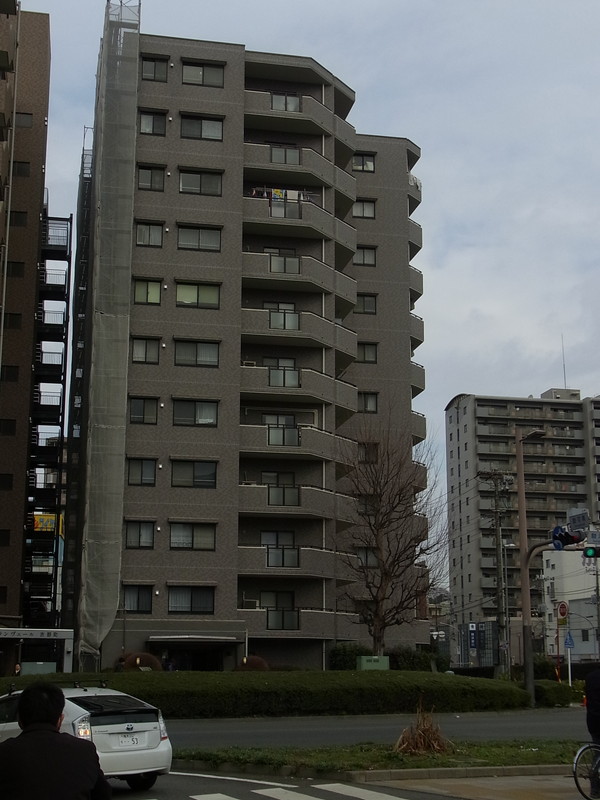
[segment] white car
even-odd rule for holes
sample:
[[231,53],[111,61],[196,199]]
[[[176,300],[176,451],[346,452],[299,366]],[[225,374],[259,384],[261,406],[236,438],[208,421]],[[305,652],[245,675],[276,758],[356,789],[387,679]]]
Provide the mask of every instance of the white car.
[[[124,779],[133,790],[147,790],[153,786],[158,775],[170,772],[172,749],[161,712],[158,708],[127,694],[107,688],[62,688],[65,696],[64,718],[60,731],[93,741],[97,750],[101,766],[106,777]],[[0,742],[20,734],[17,718],[17,704],[20,691],[0,697]]]

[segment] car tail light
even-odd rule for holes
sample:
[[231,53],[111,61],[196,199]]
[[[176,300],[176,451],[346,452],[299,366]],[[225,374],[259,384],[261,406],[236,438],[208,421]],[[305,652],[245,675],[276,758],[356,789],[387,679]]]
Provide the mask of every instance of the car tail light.
[[161,712],[159,710],[158,715],[158,720],[159,724],[160,736],[161,741],[163,740],[167,740],[168,736],[165,723]]
[[86,714],[73,721],[74,735],[79,738],[87,739],[91,739],[91,733],[90,716]]

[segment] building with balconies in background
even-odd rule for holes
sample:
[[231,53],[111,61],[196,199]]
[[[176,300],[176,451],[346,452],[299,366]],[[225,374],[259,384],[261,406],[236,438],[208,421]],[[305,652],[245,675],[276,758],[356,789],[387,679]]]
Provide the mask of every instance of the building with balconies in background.
[[[60,608],[60,568],[63,497],[63,427],[64,423],[71,228],[71,219],[51,217],[44,183],[48,116],[50,65],[49,15],[23,12],[14,0],[0,0],[2,19],[0,34],[0,261],[0,508],[0,625],[7,627],[52,628],[58,625]],[[0,656],[0,674],[11,669],[15,662],[57,660],[52,645],[42,642],[3,647]]]
[[[231,669],[251,652],[273,664],[323,668],[336,642],[368,642],[357,608],[341,607],[338,594],[348,579],[339,549],[355,519],[355,499],[340,487],[358,457],[355,420],[394,407],[412,446],[425,438],[425,419],[412,410],[412,400],[424,387],[424,370],[412,357],[423,338],[423,322],[413,309],[422,292],[422,274],[410,263],[421,247],[421,228],[409,216],[420,202],[421,186],[411,172],[421,153],[408,139],[358,135],[348,120],[355,92],[312,58],[249,51],[239,45],[140,34],[138,4],[108,5],[100,62],[93,149],[83,153],[79,200],[69,452],[70,470],[62,624],[78,629],[80,663],[107,667],[123,653],[147,650],[183,669]],[[394,633],[388,643],[429,644],[429,623],[418,618],[423,606],[416,597],[413,619]]]
[[[538,397],[497,397],[466,394],[455,396],[446,407],[446,439],[450,590],[454,622],[476,631],[478,625],[498,619],[500,610],[500,627],[508,627],[507,635],[513,663],[520,663],[520,629],[521,601],[516,464],[516,436],[522,437],[528,547],[551,542],[554,528],[568,524],[570,509],[587,509],[592,520],[598,520],[600,398],[580,398],[580,390],[553,387]],[[560,563],[562,556],[542,553],[530,559],[531,608],[534,617],[533,632],[536,649],[544,651],[544,640],[557,625],[555,596],[543,580],[542,569],[544,560]],[[476,634],[472,636],[468,654],[465,634],[460,659],[463,663],[481,663]],[[497,639],[490,648],[488,635],[485,652],[490,659],[497,650]]]

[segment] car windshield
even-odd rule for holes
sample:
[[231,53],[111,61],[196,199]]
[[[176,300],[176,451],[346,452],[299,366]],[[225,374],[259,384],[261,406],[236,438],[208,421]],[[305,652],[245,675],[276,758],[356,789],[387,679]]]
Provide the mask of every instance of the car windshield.
[[130,712],[136,710],[153,710],[152,706],[140,700],[128,695],[93,695],[83,694],[85,695],[71,696],[66,699],[74,703],[91,713],[109,713]]

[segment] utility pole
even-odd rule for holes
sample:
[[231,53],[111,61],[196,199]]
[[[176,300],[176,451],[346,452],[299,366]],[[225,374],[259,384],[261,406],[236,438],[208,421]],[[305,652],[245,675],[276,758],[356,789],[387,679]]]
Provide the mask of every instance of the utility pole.
[[507,637],[507,608],[505,604],[507,594],[505,583],[507,572],[504,568],[504,559],[501,520],[500,498],[501,492],[506,492],[508,485],[508,476],[504,472],[494,470],[477,472],[477,477],[492,484],[494,493],[493,516],[493,525],[495,533],[496,591],[496,611],[498,646],[498,666],[500,671],[510,672],[510,664],[508,660],[509,643]]

